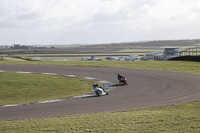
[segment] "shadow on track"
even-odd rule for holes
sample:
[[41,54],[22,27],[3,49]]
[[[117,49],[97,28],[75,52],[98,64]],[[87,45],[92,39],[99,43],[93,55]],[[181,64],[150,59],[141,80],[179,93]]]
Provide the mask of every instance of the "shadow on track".
[[100,97],[98,98],[103,97],[104,97],[104,95],[102,96],[98,96],[94,94],[94,95],[89,96],[85,97],[82,98],[95,98]]
[[115,84],[114,87],[121,86],[126,86],[123,84]]

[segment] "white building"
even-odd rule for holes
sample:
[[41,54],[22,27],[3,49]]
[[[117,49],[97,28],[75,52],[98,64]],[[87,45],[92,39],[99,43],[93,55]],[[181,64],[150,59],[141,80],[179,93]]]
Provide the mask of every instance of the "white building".
[[181,55],[181,51],[179,51],[179,48],[175,47],[168,47],[164,49],[164,53],[163,56],[164,54],[164,59],[167,60],[171,58],[177,57]]

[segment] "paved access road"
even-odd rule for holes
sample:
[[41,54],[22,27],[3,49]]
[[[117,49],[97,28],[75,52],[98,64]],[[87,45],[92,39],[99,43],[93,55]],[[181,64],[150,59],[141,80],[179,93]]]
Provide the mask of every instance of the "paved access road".
[[[101,112],[112,111],[117,111],[140,108],[159,106],[172,104],[193,101],[200,100],[200,75],[183,73],[171,72],[148,70],[118,68],[94,67],[85,67],[63,66],[47,66],[13,65],[0,65],[0,70],[11,71],[39,72],[44,73],[48,73],[67,74],[84,76],[93,77],[105,80],[111,82],[116,85],[114,90],[110,91],[109,96],[97,97],[92,97],[76,99],[71,99],[58,102],[38,104],[25,105],[13,107],[0,107],[0,120],[9,120],[24,119],[37,118],[52,117],[72,115],[80,114]],[[122,86],[118,84],[117,75],[119,73],[124,74],[128,78],[129,84],[128,86]]]

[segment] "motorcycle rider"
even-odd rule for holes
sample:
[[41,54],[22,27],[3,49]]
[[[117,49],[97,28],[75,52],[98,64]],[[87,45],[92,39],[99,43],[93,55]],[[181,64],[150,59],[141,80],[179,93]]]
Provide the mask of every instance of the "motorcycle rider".
[[107,91],[101,86],[99,84],[93,83],[94,90],[96,87],[102,88],[100,89],[104,89],[102,90],[107,93]]
[[118,74],[118,78],[119,82],[121,79],[123,81],[125,78],[125,76],[124,76],[119,73]]

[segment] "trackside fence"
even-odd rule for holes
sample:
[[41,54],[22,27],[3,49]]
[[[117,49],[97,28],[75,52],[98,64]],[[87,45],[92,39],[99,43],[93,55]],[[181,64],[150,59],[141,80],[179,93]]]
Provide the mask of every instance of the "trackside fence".
[[200,54],[200,47],[197,47],[193,48],[189,48],[182,51],[181,52],[181,56],[199,56]]

